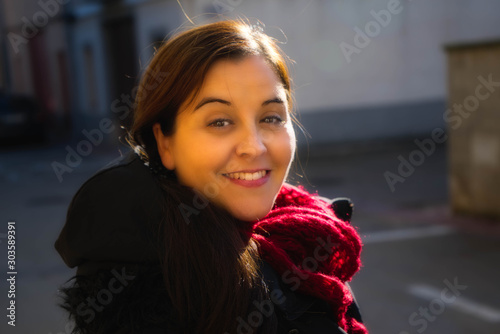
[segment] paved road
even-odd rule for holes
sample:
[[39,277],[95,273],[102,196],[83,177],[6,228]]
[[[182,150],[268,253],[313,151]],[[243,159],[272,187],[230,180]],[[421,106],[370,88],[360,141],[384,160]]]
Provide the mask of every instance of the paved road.
[[[414,148],[409,144],[350,154],[334,154],[312,151],[306,163],[305,154],[301,155],[302,164],[306,165],[304,177],[294,175],[294,179],[306,184],[308,189],[329,197],[348,196],[356,203],[353,224],[357,226],[365,241],[363,256],[364,266],[352,283],[366,323],[371,333],[405,333],[500,334],[500,240],[499,225],[472,218],[455,218],[449,215],[447,204],[445,150],[441,147],[392,192],[383,177],[384,171],[397,169],[399,155],[407,156]],[[70,173],[63,174],[62,182],[57,178],[52,166],[54,161],[64,163],[67,152],[63,145],[55,147],[24,147],[0,152],[0,233],[5,233],[8,221],[16,221],[17,252],[16,301],[16,328],[8,326],[5,314],[0,325],[0,333],[69,333],[65,316],[57,307],[57,287],[74,273],[65,267],[53,248],[53,243],[64,222],[67,207],[75,191],[89,176],[119,156],[117,149],[97,147]],[[3,279],[0,285],[0,299],[2,308],[6,313],[8,284]],[[0,256],[6,260],[6,240],[0,234]],[[7,273],[6,261],[2,260],[2,270]]]

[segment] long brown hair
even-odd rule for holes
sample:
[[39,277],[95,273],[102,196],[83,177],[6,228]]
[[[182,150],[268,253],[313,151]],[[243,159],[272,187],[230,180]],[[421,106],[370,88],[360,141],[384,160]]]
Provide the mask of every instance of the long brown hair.
[[[237,220],[226,211],[210,203],[206,203],[196,209],[195,201],[203,200],[203,196],[180,184],[173,173],[160,178],[165,197],[164,206],[165,220],[158,228],[165,287],[174,305],[181,330],[192,333],[221,333],[234,331],[239,323],[247,319],[246,315],[253,309],[252,301],[266,298],[258,273],[258,251],[256,243],[250,237],[249,225]],[[275,40],[262,32],[261,27],[251,25],[242,21],[227,20],[192,28],[171,39],[158,49],[142,77],[137,94],[133,123],[129,131],[128,141],[149,165],[161,165],[152,126],[159,121],[163,133],[168,136],[175,132],[174,124],[181,104],[194,97],[201,87],[207,71],[217,61],[223,59],[237,59],[252,55],[259,55],[264,57],[283,83],[291,111],[292,107],[291,84],[285,56],[277,45]],[[182,210],[183,205],[193,208],[189,213],[189,222]]]

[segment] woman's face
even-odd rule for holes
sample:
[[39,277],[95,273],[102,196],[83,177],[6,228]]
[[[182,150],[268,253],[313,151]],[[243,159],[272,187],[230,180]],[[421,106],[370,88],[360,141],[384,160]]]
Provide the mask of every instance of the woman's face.
[[[263,218],[272,209],[276,196],[287,176],[295,149],[295,136],[288,108],[286,92],[279,78],[262,56],[251,56],[238,60],[221,60],[212,65],[198,94],[192,103],[182,105],[175,122],[174,135],[164,136],[158,123],[153,128],[162,162],[169,169],[174,169],[180,182],[195,189],[209,200],[223,207],[237,218],[247,221]],[[192,203],[193,209],[199,210],[200,203]]]

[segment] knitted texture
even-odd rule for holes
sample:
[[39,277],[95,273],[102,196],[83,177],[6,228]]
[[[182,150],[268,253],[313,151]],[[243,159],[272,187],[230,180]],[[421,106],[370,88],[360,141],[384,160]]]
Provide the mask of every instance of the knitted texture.
[[349,224],[336,217],[331,208],[316,196],[310,194],[301,187],[295,187],[284,183],[278,195],[274,206],[270,213],[262,219],[254,222],[252,237],[259,243],[260,254],[262,258],[270,263],[282,278],[287,276],[287,281],[292,281],[296,283],[290,288],[327,301],[335,314],[338,325],[350,334],[363,334],[368,333],[364,325],[345,313],[353,300],[350,290],[346,284],[359,269],[360,265],[361,240],[355,229]]

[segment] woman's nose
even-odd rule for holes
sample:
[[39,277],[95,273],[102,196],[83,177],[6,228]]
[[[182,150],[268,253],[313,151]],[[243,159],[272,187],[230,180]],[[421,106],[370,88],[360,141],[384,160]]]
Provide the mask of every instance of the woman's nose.
[[261,155],[267,152],[266,141],[266,137],[263,132],[256,128],[247,129],[243,132],[238,144],[236,150],[237,155],[244,156],[252,157]]

